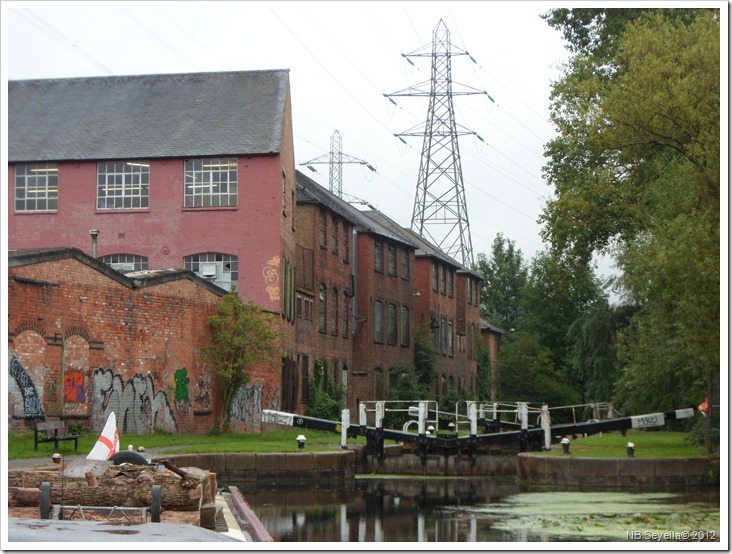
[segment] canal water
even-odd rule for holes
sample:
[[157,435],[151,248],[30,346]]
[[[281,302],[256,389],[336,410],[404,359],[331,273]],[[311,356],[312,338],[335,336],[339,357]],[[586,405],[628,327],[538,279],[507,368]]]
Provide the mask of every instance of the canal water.
[[634,492],[611,491],[533,490],[518,488],[514,478],[425,478],[400,476],[392,478],[359,476],[353,481],[334,487],[291,487],[286,490],[279,489],[275,484],[241,485],[240,491],[276,542],[440,542],[629,541],[633,542],[676,541],[687,539],[720,540],[720,496],[718,491]]

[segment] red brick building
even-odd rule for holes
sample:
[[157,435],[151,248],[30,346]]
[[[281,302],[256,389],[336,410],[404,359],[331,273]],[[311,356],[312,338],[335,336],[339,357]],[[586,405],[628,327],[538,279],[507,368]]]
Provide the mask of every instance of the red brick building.
[[216,381],[211,370],[201,361],[200,349],[207,344],[206,318],[214,313],[224,290],[186,270],[145,271],[123,274],[75,248],[52,248],[39,250],[10,250],[8,255],[9,429],[28,428],[35,419],[49,417],[83,424],[91,430],[101,430],[109,413],[114,410],[120,434],[145,434],[162,428],[170,432],[205,433],[212,427],[217,407]]
[[480,304],[479,291],[483,276],[466,268],[434,246],[411,229],[403,228],[380,212],[370,211],[367,215],[395,232],[400,232],[416,247],[413,271],[415,292],[413,317],[415,326],[428,326],[436,349],[439,354],[436,371],[437,375],[436,398],[441,400],[450,390],[462,395],[477,395],[478,390],[477,375],[477,350],[480,339]]
[[297,235],[298,253],[296,302],[304,308],[297,310],[297,341],[302,375],[313,375],[316,362],[320,362],[325,374],[325,381],[344,388],[347,407],[355,413],[359,402],[365,400],[384,399],[388,388],[388,370],[395,367],[409,367],[413,365],[413,318],[414,284],[412,271],[414,263],[414,245],[401,233],[389,229],[331,193],[298,171],[298,196]]
[[287,70],[16,81],[8,83],[8,203],[9,207],[8,248],[76,247],[118,270],[185,268],[227,290],[236,289],[244,301],[250,300],[282,318],[281,358],[251,372],[251,380],[234,403],[233,427],[259,429],[261,409],[280,408],[282,379],[295,372],[294,287],[295,178],[289,81]]

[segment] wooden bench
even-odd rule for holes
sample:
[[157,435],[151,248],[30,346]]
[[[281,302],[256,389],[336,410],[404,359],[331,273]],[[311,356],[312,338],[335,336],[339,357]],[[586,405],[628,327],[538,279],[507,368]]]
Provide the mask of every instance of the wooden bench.
[[40,422],[35,424],[34,435],[35,450],[38,450],[38,443],[53,442],[57,452],[60,441],[74,440],[74,452],[78,454],[78,439],[81,435],[73,435],[67,434],[64,423],[60,421],[51,421],[47,422]]

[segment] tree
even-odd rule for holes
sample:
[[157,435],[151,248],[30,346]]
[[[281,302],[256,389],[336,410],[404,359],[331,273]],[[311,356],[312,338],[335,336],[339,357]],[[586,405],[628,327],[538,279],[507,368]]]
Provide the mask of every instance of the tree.
[[218,416],[217,427],[225,432],[229,430],[232,403],[239,389],[248,382],[249,376],[246,370],[256,363],[271,361],[277,354],[279,332],[277,326],[277,319],[252,302],[243,303],[236,293],[231,292],[224,296],[219,304],[217,313],[209,318],[207,322],[211,335],[211,344],[203,349],[203,354],[213,366],[215,372],[221,379],[222,409]]
[[309,385],[309,391],[308,404],[306,410],[306,415],[312,417],[334,421],[340,421],[344,394],[343,387],[328,382],[327,391],[324,387],[324,380],[325,368],[323,360],[318,359],[315,363],[314,376]]
[[567,333],[577,320],[583,317],[594,304],[604,299],[601,284],[588,264],[552,250],[537,253],[531,264],[530,275],[526,285],[522,290],[522,305],[526,315],[522,330],[535,336],[541,345],[549,349],[554,367],[557,369],[557,379],[563,381],[565,386],[578,385],[569,380],[568,352],[570,345]]
[[474,270],[483,275],[484,280],[481,286],[481,316],[495,325],[506,330],[519,327],[522,316],[520,297],[520,292],[527,280],[527,268],[523,259],[521,250],[515,248],[515,242],[505,238],[499,232],[492,243],[491,257],[487,258],[485,254],[479,252]]
[[556,249],[578,260],[589,260],[596,251],[613,255],[622,273],[619,283],[629,304],[638,308],[627,329],[619,331],[622,361],[618,400],[630,411],[669,408],[667,402],[685,405],[703,400],[708,385],[719,378],[719,315],[720,51],[719,10],[701,9],[649,9],[618,11],[608,9],[593,13],[572,10],[553,13],[552,23],[574,42],[564,76],[553,85],[551,116],[559,135],[545,147],[548,159],[545,172],[556,193],[542,214],[544,238]]

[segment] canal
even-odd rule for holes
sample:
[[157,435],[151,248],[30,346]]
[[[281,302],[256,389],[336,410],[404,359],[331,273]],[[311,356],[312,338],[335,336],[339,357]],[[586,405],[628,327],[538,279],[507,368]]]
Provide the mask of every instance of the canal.
[[530,490],[518,487],[514,478],[439,478],[359,476],[353,480],[335,486],[278,488],[274,483],[238,485],[246,499],[275,541],[286,542],[469,542],[598,541],[644,541],[698,539],[719,541],[720,525],[720,496],[718,491],[583,491],[555,489]]

